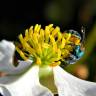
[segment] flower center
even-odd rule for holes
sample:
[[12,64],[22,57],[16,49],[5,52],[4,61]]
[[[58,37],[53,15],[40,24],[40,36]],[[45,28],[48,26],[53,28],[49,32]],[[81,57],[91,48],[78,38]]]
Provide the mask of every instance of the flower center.
[[45,30],[41,28],[41,25],[36,24],[34,28],[33,27],[32,25],[29,29],[28,28],[25,32],[25,36],[24,37],[21,33],[19,36],[19,37],[21,48],[17,44],[16,49],[17,51],[24,60],[30,59],[32,58],[35,63],[36,64],[41,65],[45,64],[43,65],[48,65],[53,67],[58,65],[62,62],[60,61],[65,59],[63,58],[67,58],[73,50],[74,46],[71,45],[75,45],[73,44],[78,45],[79,45],[80,41],[80,39],[75,36],[71,36],[73,35],[70,33],[63,32],[65,33],[63,33],[61,32],[59,27],[58,26],[55,28],[54,29],[53,24],[51,24],[47,26],[45,26]]

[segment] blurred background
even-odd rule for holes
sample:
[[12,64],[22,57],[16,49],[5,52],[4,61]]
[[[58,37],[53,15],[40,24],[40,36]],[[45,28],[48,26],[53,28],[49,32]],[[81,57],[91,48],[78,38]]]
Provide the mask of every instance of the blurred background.
[[96,0],[32,0],[32,2],[24,1],[22,3],[13,1],[14,2],[8,3],[10,2],[3,2],[3,6],[0,9],[0,40],[4,39],[13,41],[16,40],[19,34],[24,32],[27,27],[28,29],[31,25],[40,24],[43,26],[45,26],[51,23],[52,23],[56,26],[60,26],[62,33],[65,29],[66,30],[72,29],[78,31],[79,33],[81,32],[81,28],[82,26],[85,27],[85,32],[86,30],[85,36],[86,34],[85,43],[85,54],[76,64],[72,65],[70,65],[64,68],[66,70],[79,78],[86,80],[95,82],[96,80]]

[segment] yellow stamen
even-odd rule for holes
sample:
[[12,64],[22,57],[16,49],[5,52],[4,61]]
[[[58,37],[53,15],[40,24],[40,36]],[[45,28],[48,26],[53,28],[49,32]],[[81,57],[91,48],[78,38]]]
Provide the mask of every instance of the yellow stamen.
[[36,53],[41,56],[42,54],[41,44],[40,46],[39,42],[36,48]]
[[57,42],[61,41],[62,37],[62,36],[61,32],[58,32],[58,38]]
[[22,58],[22,59],[27,60],[28,60],[28,59],[21,50],[17,47],[16,46],[16,51],[19,53]]
[[51,34],[50,38],[50,42],[51,42],[53,46],[53,49],[56,53],[57,49],[57,45],[53,36]]
[[36,62],[36,64],[41,65],[41,60],[38,56],[36,59],[37,59]]
[[32,48],[31,47],[28,43],[24,43],[24,46],[25,50],[29,52],[31,56],[32,53],[35,57],[37,55],[34,53],[36,53],[34,49]]
[[53,27],[53,24],[50,24],[48,25],[49,29]]
[[40,44],[43,44],[44,42],[44,30],[42,29],[40,29],[40,35],[39,40]]
[[61,56],[61,50],[59,48],[57,54],[58,52],[58,57],[60,60]]
[[60,49],[61,47],[61,49],[65,47],[66,40],[63,38],[62,37],[61,45]]
[[64,35],[63,35],[67,42],[70,38],[71,36],[71,33],[64,33]]
[[33,32],[33,26],[31,26],[29,30],[29,38],[32,38]]
[[41,27],[41,25],[38,25],[37,32],[39,32]]
[[38,35],[39,34],[35,33],[33,34],[33,38],[32,38],[35,44],[38,44]]
[[47,25],[45,28],[45,42],[48,43],[50,34],[49,27]]
[[61,62],[59,61],[57,62],[55,62],[49,65],[49,66],[54,67],[60,65]]
[[51,32],[55,29],[53,28],[54,27],[50,28],[50,32]]
[[54,37],[59,31],[60,33],[60,28],[58,27],[56,27],[52,32],[52,36]]
[[45,48],[49,48],[50,45],[46,43],[43,43],[42,47]]
[[28,29],[26,29],[25,34],[24,40],[27,41],[28,41],[29,37]]
[[40,25],[36,24],[34,28],[34,32],[37,32],[38,26]]
[[19,39],[23,47],[24,49],[25,47],[25,42],[21,33],[19,36]]
[[31,46],[26,42],[25,41],[23,38],[22,34],[20,34],[19,37],[20,41],[23,46],[23,48],[31,54],[34,54],[32,55],[36,56],[35,51],[32,47],[31,49]]

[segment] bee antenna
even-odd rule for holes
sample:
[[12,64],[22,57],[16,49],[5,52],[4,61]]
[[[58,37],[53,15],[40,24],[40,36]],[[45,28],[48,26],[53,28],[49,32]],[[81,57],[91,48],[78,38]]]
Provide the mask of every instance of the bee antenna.
[[81,28],[82,40],[81,42],[84,43],[85,39],[85,27],[83,25]]

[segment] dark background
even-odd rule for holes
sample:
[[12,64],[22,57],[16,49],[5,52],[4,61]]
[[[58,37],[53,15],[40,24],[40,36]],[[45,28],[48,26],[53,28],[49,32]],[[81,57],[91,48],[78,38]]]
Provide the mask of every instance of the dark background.
[[18,2],[14,1],[9,2],[5,1],[0,4],[1,5],[0,10],[0,39],[16,40],[18,34],[24,32],[24,30],[32,25],[34,25],[37,23],[42,25],[43,26],[47,25],[51,23],[52,23],[55,25],[56,25],[60,26],[62,31],[69,29],[73,29],[79,31],[80,31],[81,26],[84,26],[86,29],[86,34],[88,33],[95,22],[96,18],[96,10],[95,6],[96,4],[96,0],[61,0],[33,0],[29,2],[28,1]]

